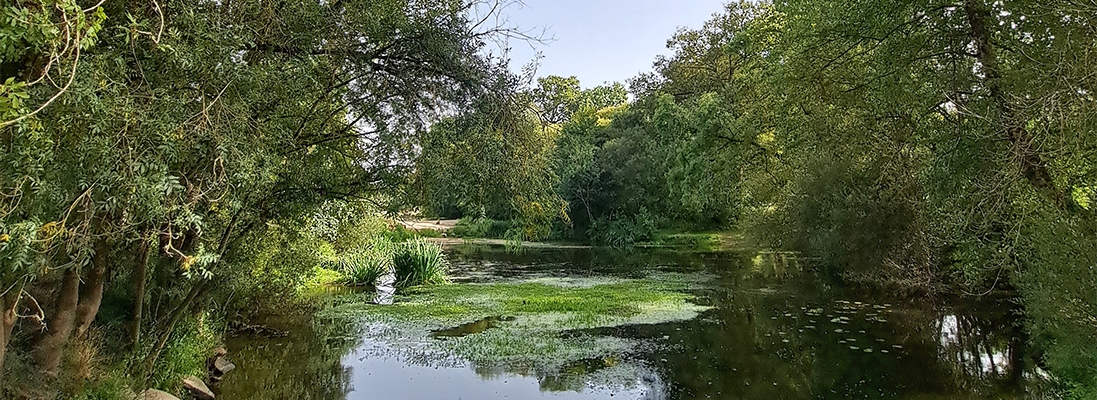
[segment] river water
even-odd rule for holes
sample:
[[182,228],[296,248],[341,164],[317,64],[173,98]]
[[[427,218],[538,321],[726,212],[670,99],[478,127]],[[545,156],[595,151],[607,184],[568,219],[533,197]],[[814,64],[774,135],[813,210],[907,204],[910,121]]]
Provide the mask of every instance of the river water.
[[[345,322],[321,322],[308,317],[273,317],[261,322],[289,333],[284,337],[237,336],[227,341],[230,357],[239,367],[227,376],[219,389],[221,399],[723,399],[1020,399],[1050,397],[1046,375],[1027,352],[1015,302],[1009,296],[995,295],[973,298],[930,298],[864,288],[841,287],[814,272],[811,263],[784,254],[746,251],[707,253],[643,250],[625,251],[537,248],[511,252],[501,247],[462,245],[449,248],[456,283],[535,278],[630,278],[654,270],[705,274],[709,278],[692,290],[699,304],[713,307],[691,320],[658,324],[622,326],[585,331],[583,335],[624,337],[650,344],[615,359],[580,360],[550,373],[513,366],[480,366],[450,358],[414,359],[362,334],[372,328]],[[612,385],[591,377],[599,371],[621,361],[638,367]],[[422,340],[440,340],[439,335],[476,333],[461,326],[456,332],[424,333]],[[495,321],[479,321],[485,328]]]

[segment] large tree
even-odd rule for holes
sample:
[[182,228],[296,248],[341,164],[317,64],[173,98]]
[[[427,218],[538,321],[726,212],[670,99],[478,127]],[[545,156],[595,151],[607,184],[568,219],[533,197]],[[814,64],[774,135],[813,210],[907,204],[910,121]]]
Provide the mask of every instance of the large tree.
[[[307,211],[326,200],[358,198],[398,183],[410,164],[412,131],[486,93],[484,81],[504,67],[482,51],[486,37],[501,32],[469,17],[475,1],[455,0],[429,3],[406,1],[267,2],[233,1],[103,2],[97,5],[66,1],[21,2],[5,7],[4,66],[6,103],[0,106],[8,122],[0,133],[0,251],[4,302],[0,346],[6,349],[15,313],[40,300],[47,321],[37,329],[35,357],[42,371],[54,373],[71,336],[84,333],[96,317],[109,270],[132,271],[132,340],[137,342],[142,329],[156,334],[147,358],[150,367],[180,321],[198,304],[195,300],[218,284],[219,268],[231,268],[222,261],[240,237],[274,219]],[[151,315],[142,311],[150,294],[169,306]]]

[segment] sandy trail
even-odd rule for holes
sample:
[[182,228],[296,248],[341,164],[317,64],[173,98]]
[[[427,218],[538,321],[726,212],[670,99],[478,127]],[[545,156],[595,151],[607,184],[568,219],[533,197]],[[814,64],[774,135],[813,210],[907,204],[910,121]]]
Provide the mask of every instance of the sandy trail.
[[411,220],[407,221],[399,220],[396,221],[405,227],[405,228],[413,230],[422,230],[426,229],[435,230],[441,232],[445,232],[453,228],[458,222],[458,220],[455,219],[451,220]]

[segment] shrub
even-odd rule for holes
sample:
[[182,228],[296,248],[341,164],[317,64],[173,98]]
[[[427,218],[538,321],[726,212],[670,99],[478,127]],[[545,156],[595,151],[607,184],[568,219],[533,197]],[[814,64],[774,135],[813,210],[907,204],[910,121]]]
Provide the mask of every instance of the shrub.
[[447,274],[449,263],[445,256],[440,245],[419,239],[415,239],[401,244],[397,248],[393,258],[398,288],[422,285],[442,284],[448,282]]
[[[219,272],[221,278],[213,296],[228,299],[220,308],[228,315],[245,316],[279,312],[305,305],[297,296],[286,296],[284,301],[277,304],[263,300],[297,292],[315,273],[316,267],[326,265],[326,260],[332,259],[336,253],[332,245],[325,240],[301,228],[300,221],[281,220],[276,223],[263,226],[250,232],[225,259],[226,267]],[[117,298],[125,304],[129,304],[127,285],[116,285]]]
[[151,387],[162,388],[168,392],[180,386],[180,379],[187,376],[202,376],[206,371],[206,360],[220,344],[224,334],[224,328],[223,321],[217,320],[210,313],[205,312],[192,319],[182,319],[172,334],[172,338],[164,348],[151,372]]
[[617,216],[605,218],[600,218],[593,220],[587,232],[590,243],[615,247],[622,247],[631,245],[641,242],[649,241],[654,237],[657,227],[653,216],[644,209],[634,215]]

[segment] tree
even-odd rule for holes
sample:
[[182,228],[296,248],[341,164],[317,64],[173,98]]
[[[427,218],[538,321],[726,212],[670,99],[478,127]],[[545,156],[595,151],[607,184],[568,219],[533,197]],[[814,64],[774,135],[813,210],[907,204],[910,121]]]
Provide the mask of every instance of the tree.
[[435,214],[516,221],[518,227],[507,236],[530,240],[548,237],[554,223],[566,219],[565,204],[553,190],[555,179],[550,163],[558,134],[556,129],[543,127],[524,99],[519,98],[512,101],[507,99],[489,99],[477,105],[475,111],[441,121],[424,132],[420,140],[421,153],[417,159],[414,183],[420,202]]
[[573,76],[567,78],[556,76],[550,76],[537,79],[538,86],[532,90],[533,102],[537,105],[542,123],[546,125],[560,124],[568,120],[573,113],[577,111],[580,105],[581,89],[579,79]]
[[[74,334],[85,333],[96,318],[108,270],[132,271],[131,341],[138,342],[144,329],[156,338],[148,347],[145,369],[150,371],[179,321],[202,305],[198,299],[216,289],[223,269],[247,265],[224,262],[241,239],[268,222],[309,212],[330,199],[358,199],[400,183],[410,167],[412,133],[443,114],[489,92],[486,82],[504,66],[481,51],[485,38],[505,31],[505,27],[482,27],[468,17],[475,2],[454,0],[440,3],[344,1],[328,3],[202,2],[104,3],[87,11],[68,1],[23,2],[5,7],[4,62],[6,107],[0,110],[14,120],[0,131],[0,254],[4,287],[1,338],[5,350],[17,309],[41,299],[47,322],[37,333],[35,355],[41,370],[52,375]],[[30,85],[47,72],[61,88]],[[153,301],[166,306],[150,314],[142,306]]]
[[607,107],[616,106],[627,102],[627,91],[621,83],[615,83],[598,86],[591,89],[582,90],[578,79],[574,76],[566,78],[558,76],[549,76],[537,79],[537,86],[531,90],[532,101],[538,110],[542,122],[545,126],[562,124],[571,119],[574,114],[583,110],[597,111]]

